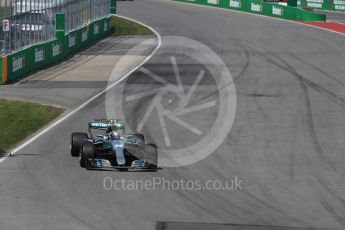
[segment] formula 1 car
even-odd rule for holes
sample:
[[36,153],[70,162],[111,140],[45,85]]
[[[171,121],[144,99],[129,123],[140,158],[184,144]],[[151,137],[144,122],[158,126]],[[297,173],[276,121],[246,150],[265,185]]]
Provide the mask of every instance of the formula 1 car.
[[70,152],[72,156],[79,157],[80,166],[87,169],[117,169],[121,171],[126,171],[129,169],[136,169],[157,170],[158,154],[156,145],[152,144],[146,144],[145,141],[144,135],[139,133],[133,134],[128,134],[124,139],[125,133],[124,121],[113,119],[110,120],[102,119],[100,120],[95,120],[88,123],[89,134],[78,132],[71,133],[70,146]]

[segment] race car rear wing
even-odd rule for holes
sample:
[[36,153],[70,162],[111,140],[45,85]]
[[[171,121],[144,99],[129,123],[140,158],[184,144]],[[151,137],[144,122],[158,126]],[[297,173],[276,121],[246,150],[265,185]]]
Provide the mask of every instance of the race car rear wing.
[[92,121],[94,122],[89,122],[89,129],[92,129],[105,130],[109,127],[110,124],[106,121],[107,122],[96,121]]
[[120,129],[124,130],[124,123],[122,120],[114,119],[106,120],[108,119],[95,119],[94,121],[90,122],[89,122],[88,126],[89,130],[94,129],[101,130],[105,130],[109,127],[116,130]]

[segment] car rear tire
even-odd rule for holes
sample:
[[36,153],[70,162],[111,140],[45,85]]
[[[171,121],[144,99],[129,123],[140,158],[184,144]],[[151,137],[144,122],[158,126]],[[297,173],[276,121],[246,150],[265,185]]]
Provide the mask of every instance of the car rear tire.
[[88,159],[94,159],[96,155],[96,149],[93,143],[87,142],[85,142],[82,146],[80,152],[80,166],[83,168],[87,167],[88,161]]
[[118,171],[123,172],[127,172],[128,170],[128,168],[118,168]]
[[145,144],[145,139],[144,134],[132,134],[136,137],[133,139],[135,139],[137,143],[139,143],[143,145]]
[[80,152],[80,149],[82,145],[85,141],[85,139],[88,139],[88,135],[85,133],[73,133],[71,134],[70,145],[70,150],[71,156],[76,157],[78,157]]
[[157,168],[158,164],[158,153],[157,146],[154,144],[146,144],[145,147],[145,160],[146,160],[150,163],[153,168]]

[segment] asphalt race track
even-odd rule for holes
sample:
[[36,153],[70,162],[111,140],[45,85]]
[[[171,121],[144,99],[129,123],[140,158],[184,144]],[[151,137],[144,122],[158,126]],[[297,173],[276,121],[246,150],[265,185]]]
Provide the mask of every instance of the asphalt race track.
[[[99,98],[0,165],[0,229],[71,229],[76,230],[145,229],[220,229],[243,230],[270,229],[304,230],[309,228],[322,229],[345,229],[345,78],[345,37],[336,34],[294,23],[219,9],[159,0],[118,1],[118,13],[141,21],[153,27],[161,34],[163,43],[159,52],[140,70]],[[78,159],[69,156],[69,138],[72,131],[86,130],[88,120],[106,117],[105,102],[114,107],[115,113],[122,111],[130,128],[140,130],[161,149],[161,163],[166,166],[156,172],[124,172],[90,171],[79,168]],[[202,182],[215,179],[222,183],[233,180],[242,180],[239,189],[168,189],[168,182],[181,179]],[[150,181],[154,179],[167,181],[164,188],[128,190],[107,187],[115,181]],[[204,53],[194,52],[183,46],[187,44],[198,51],[202,50],[200,43],[208,47],[220,57],[226,67],[208,50],[209,59],[202,59]],[[179,167],[166,167],[170,165],[183,165],[183,160],[194,160],[199,160],[192,164]],[[180,84],[185,92],[193,92],[188,99],[181,97]],[[232,78],[220,79],[227,68],[231,72]],[[214,149],[213,154],[200,156],[204,152]],[[231,133],[222,132],[232,125]],[[176,66],[179,71],[180,78],[176,78]],[[204,145],[194,145],[205,139]],[[223,123],[217,123],[219,116]],[[174,38],[163,36],[180,36]],[[217,145],[218,138],[222,143]]]

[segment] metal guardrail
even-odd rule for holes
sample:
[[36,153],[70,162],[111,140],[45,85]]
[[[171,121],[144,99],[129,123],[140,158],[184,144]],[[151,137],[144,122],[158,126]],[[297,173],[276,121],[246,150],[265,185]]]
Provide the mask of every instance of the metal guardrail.
[[86,25],[93,21],[108,15],[110,11],[110,0],[0,0],[0,50],[3,55],[12,53],[26,47],[44,42],[49,41],[55,38],[55,17],[56,13],[65,13],[65,28],[66,32],[72,31]]
[[322,10],[333,11],[338,12],[336,11],[345,12],[345,0],[298,0],[298,6],[305,8],[308,8],[318,10]]

